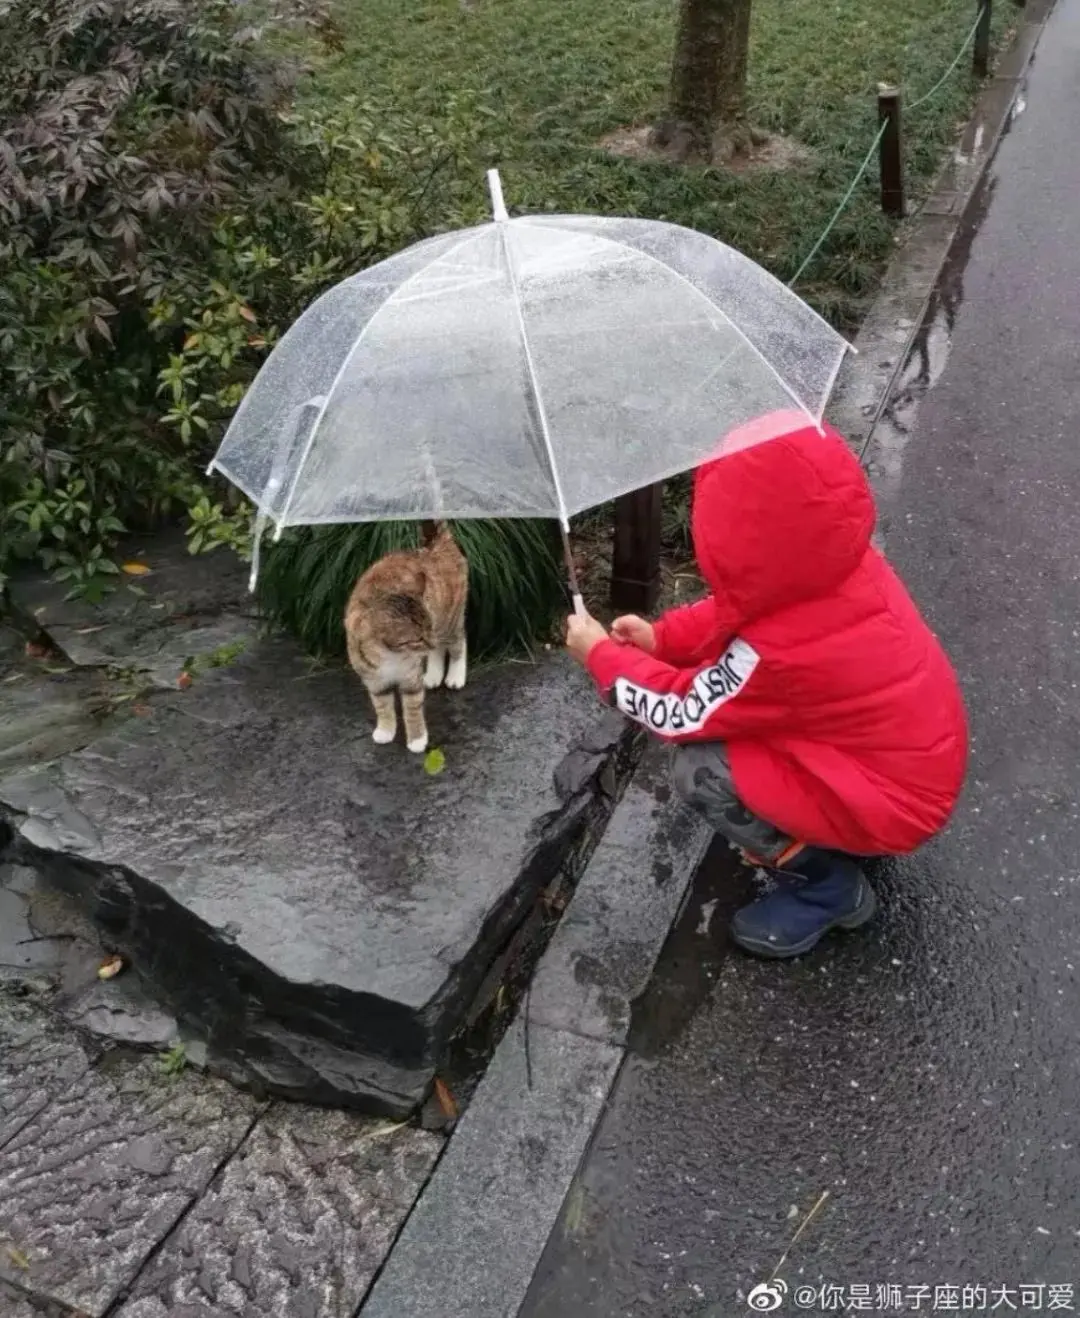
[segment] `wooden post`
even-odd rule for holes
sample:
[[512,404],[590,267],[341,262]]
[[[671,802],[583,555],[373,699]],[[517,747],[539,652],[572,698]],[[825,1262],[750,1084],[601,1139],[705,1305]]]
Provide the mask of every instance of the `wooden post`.
[[976,30],[973,51],[973,70],[976,78],[983,79],[987,77],[989,72],[992,21],[991,0],[978,0],[980,5],[978,26]]
[[615,502],[614,546],[610,594],[611,605],[616,609],[646,614],[655,608],[659,595],[663,484],[657,483],[621,497]]
[[879,124],[886,125],[879,146],[881,205],[885,214],[897,218],[903,217],[905,211],[901,122],[901,94],[899,88],[880,83],[878,93]]

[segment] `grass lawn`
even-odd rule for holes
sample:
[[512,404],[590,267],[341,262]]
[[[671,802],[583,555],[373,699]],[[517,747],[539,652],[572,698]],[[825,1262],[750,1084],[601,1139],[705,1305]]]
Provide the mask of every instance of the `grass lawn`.
[[[811,163],[783,172],[730,173],[616,158],[596,145],[611,130],[648,121],[663,104],[674,34],[676,0],[339,0],[337,16],[347,32],[344,52],[318,66],[306,94],[319,98],[351,93],[388,97],[437,120],[451,92],[481,92],[493,112],[489,126],[490,164],[500,166],[511,210],[571,210],[670,219],[714,234],[745,252],[785,281],[795,273],[836,207],[876,132],[876,84],[898,80],[912,102],[938,80],[971,28],[977,8],[972,0],[754,0],[750,89],[754,123],[809,147]],[[879,214],[876,161],[832,235],[800,283],[800,292],[843,329],[853,329],[892,244],[896,228]],[[905,118],[909,195],[916,199],[932,176],[976,95],[968,53],[940,94]],[[997,0],[994,37],[999,43],[1015,11],[1009,0]],[[477,177],[478,202],[483,202],[482,177]]]

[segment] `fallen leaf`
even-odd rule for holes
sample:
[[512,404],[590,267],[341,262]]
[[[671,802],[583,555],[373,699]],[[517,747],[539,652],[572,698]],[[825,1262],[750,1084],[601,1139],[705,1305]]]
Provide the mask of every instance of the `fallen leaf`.
[[122,958],[118,954],[106,959],[99,967],[98,972],[98,978],[102,980],[109,980],[116,977],[121,971],[124,965]]
[[32,641],[27,641],[25,645],[25,655],[30,658],[41,659],[49,657],[53,653],[48,645]]
[[456,1119],[459,1111],[457,1103],[445,1082],[436,1076],[434,1082],[434,1092],[440,1108],[447,1118]]
[[578,1184],[573,1184],[567,1196],[564,1212],[564,1226],[566,1233],[572,1236],[579,1232],[585,1217],[585,1196],[583,1188]]
[[386,1122],[370,1130],[364,1138],[371,1140],[385,1137],[410,1125],[410,1120],[406,1119],[405,1121],[399,1122]]
[[30,1269],[31,1265],[30,1259],[21,1250],[10,1244],[5,1246],[5,1250],[14,1266],[25,1271]]
[[149,574],[152,570],[147,564],[136,561],[133,561],[122,564],[122,570],[125,574],[133,576],[139,576]]
[[444,770],[446,762],[444,752],[438,748],[433,748],[428,750],[424,758],[423,765],[425,772],[430,775],[438,775]]
[[242,305],[238,308],[240,316],[250,323],[255,323],[257,318],[253,311],[247,307]]
[[177,685],[180,690],[185,690],[191,687],[193,679],[191,673],[186,670],[181,672],[177,679]]

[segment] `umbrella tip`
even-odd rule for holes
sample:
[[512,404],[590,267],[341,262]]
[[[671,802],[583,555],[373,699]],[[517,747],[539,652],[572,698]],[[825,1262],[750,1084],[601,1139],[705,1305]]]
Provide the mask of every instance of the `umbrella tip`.
[[504,200],[500,175],[498,169],[492,169],[487,171],[487,182],[491,203],[493,219],[496,222],[507,222],[509,217]]

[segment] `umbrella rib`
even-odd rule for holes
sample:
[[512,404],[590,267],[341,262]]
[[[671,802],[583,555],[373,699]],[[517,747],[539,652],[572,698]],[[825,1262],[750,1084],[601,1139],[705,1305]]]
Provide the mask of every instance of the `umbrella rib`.
[[506,261],[522,347],[525,357],[529,380],[536,406],[542,434],[547,454],[560,515],[560,521],[565,533],[569,533],[569,518],[550,436],[548,422],[530,344],[516,275],[507,237],[509,222],[501,220],[499,227],[502,248]]
[[440,262],[450,257],[477,238],[477,230],[473,229],[458,242],[450,246],[443,255],[416,270],[402,281],[376,309],[362,329],[346,355],[323,399],[307,439],[279,520],[276,523],[275,540],[279,539],[287,524],[287,520],[302,473],[308,459],[314,440],[333,396],[353,358],[382,312],[412,283]]
[[637,254],[656,265],[685,285],[707,305],[713,312],[718,313],[775,378],[785,392],[802,412],[813,421],[816,427],[820,430],[820,421],[798,397],[768,359],[730,316],[715,302],[682,273],[646,251],[620,239],[605,235],[600,239]]

